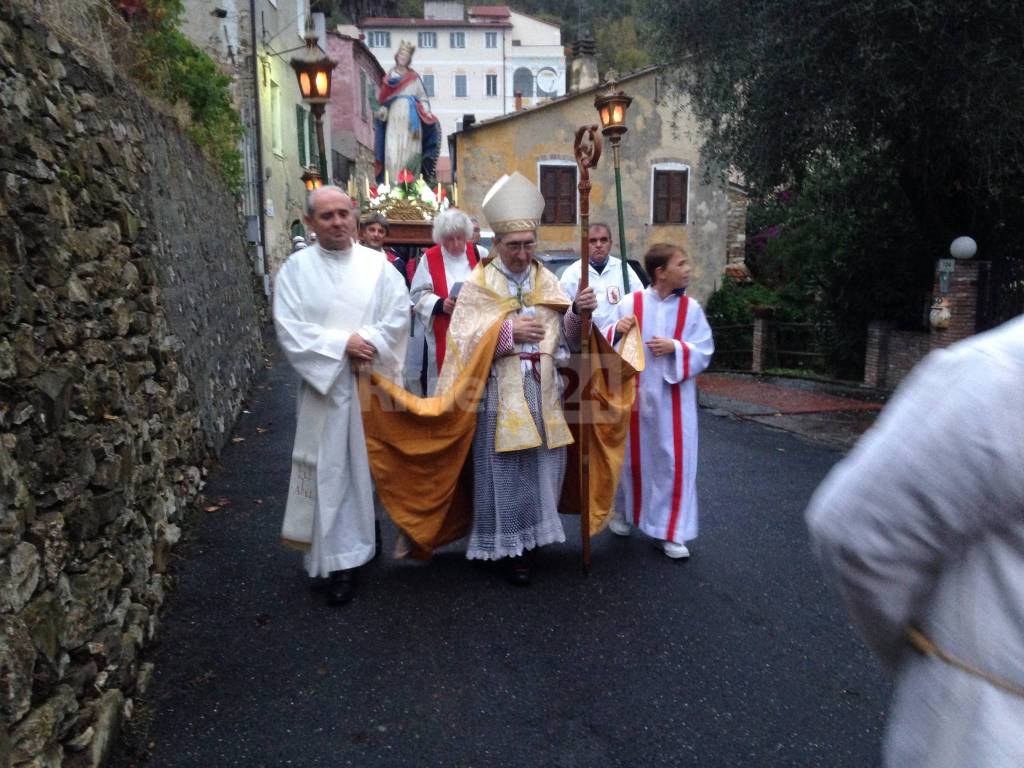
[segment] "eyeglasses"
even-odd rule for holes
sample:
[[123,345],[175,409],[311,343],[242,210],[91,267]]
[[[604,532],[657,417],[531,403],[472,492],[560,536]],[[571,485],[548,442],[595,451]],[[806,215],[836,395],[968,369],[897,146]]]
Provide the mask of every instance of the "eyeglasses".
[[537,245],[535,241],[519,241],[515,242],[501,242],[506,251],[511,254],[516,254],[522,251],[528,253],[532,253]]
[[589,238],[589,243],[594,244],[602,243],[606,243],[610,242],[610,237],[596,237],[594,238]]

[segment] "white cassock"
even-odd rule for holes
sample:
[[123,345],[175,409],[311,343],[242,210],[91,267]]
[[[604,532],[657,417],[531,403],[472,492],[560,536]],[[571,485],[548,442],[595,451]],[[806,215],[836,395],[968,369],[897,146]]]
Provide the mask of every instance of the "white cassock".
[[[427,346],[426,365],[427,396],[433,396],[436,390],[439,368],[436,358],[436,348],[433,310],[440,296],[435,293],[427,257],[423,255],[420,259],[410,287],[410,296],[417,325],[415,339],[420,348],[413,351],[412,370],[406,371],[406,380],[419,380],[420,373],[421,348],[424,338]],[[464,252],[453,257],[441,248],[447,284],[449,292],[454,284],[467,281],[472,269]],[[414,385],[411,389],[414,393],[419,394],[418,385]]]
[[615,321],[623,317],[636,315],[645,344],[655,336],[674,339],[675,354],[656,357],[645,347],[646,367],[640,375],[638,395],[634,405],[625,451],[625,461],[616,495],[615,511],[652,538],[680,543],[696,538],[698,531],[698,511],[696,487],[698,438],[696,376],[709,366],[714,350],[711,328],[699,303],[692,298],[670,294],[663,301],[652,287],[632,294],[619,303],[609,325],[603,330],[609,339],[613,338]]
[[890,768],[1019,768],[1024,765],[1024,698],[934,657],[912,651],[904,638],[909,625],[917,625],[942,651],[1024,691],[1024,318],[1020,318],[928,356],[906,379],[870,431],[832,471],[813,496],[807,514],[813,547],[839,591],[854,628],[897,677],[885,740],[884,765]]
[[[643,284],[632,268],[627,265],[629,280],[629,286],[623,290],[623,280],[621,259],[610,255],[601,273],[593,265],[589,265],[589,284],[594,290],[599,304],[592,314],[592,323],[597,328],[603,328],[611,321],[617,311],[617,305],[630,293],[643,290]],[[560,283],[572,301],[576,299],[581,273],[580,260],[576,260],[567,266],[560,277]]]
[[353,332],[378,349],[373,368],[394,381],[399,379],[409,332],[409,298],[401,275],[391,267],[383,253],[355,244],[349,251],[328,251],[317,245],[292,253],[275,278],[274,317],[279,344],[301,378],[291,478],[282,534],[284,540],[306,546],[305,567],[310,576],[324,576],[333,571],[356,567],[370,560],[374,553],[374,496],[354,375],[345,349]]

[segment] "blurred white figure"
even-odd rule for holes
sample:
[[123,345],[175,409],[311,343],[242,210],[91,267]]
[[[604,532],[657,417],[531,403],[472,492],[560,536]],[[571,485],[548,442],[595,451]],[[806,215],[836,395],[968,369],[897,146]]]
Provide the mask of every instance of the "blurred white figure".
[[[1024,765],[1024,317],[931,355],[912,373],[874,427],[849,456],[834,469],[813,498],[806,514],[816,552],[836,582],[855,629],[898,678],[883,752],[888,768],[1019,768]],[[916,627],[954,662],[915,651],[906,641],[910,627]]]

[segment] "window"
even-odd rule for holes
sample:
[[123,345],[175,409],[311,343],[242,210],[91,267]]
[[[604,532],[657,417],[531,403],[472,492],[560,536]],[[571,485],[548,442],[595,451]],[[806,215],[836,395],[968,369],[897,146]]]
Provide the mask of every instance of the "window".
[[485,32],[485,48],[497,48],[497,32]]
[[577,186],[576,175],[577,170],[575,165],[541,165],[540,170],[540,188],[545,201],[545,206],[542,218],[542,224],[567,224],[572,225],[576,223],[576,210]]
[[427,98],[431,98],[435,96],[435,79],[433,74],[424,74],[421,78]]
[[274,153],[279,155],[283,154],[283,136],[281,114],[281,106],[280,87],[275,81],[270,81],[270,105],[271,121],[272,149]]
[[456,74],[454,82],[455,86],[455,97],[459,98],[463,98],[467,97],[467,76],[464,74]]
[[437,36],[436,32],[418,32],[418,46],[421,48],[437,48]]
[[465,32],[452,32],[450,35],[450,48],[465,48]]
[[521,40],[517,39],[513,39],[510,44],[514,47],[520,47],[522,44]]
[[300,105],[296,105],[297,144],[299,165],[303,167],[307,166],[306,135],[307,137],[307,114],[305,109]]
[[497,74],[486,74],[486,96],[497,96],[498,93]]
[[368,47],[373,48],[390,48],[390,32],[386,31],[370,31],[368,34]]
[[689,169],[684,166],[676,164],[665,164],[669,167],[655,167],[653,173],[652,224],[687,224],[688,181]]
[[513,89],[515,93],[518,93],[525,97],[533,97],[534,93],[534,80],[533,75],[530,69],[521,67],[515,70],[513,77]]

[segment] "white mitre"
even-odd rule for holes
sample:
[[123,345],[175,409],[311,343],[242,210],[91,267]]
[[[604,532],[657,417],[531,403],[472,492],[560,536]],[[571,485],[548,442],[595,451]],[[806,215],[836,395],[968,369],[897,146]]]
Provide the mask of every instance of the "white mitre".
[[536,230],[540,224],[545,205],[544,197],[536,186],[519,172],[515,172],[511,175],[505,175],[494,184],[487,193],[482,202],[482,211],[494,233],[500,235],[512,232]]

